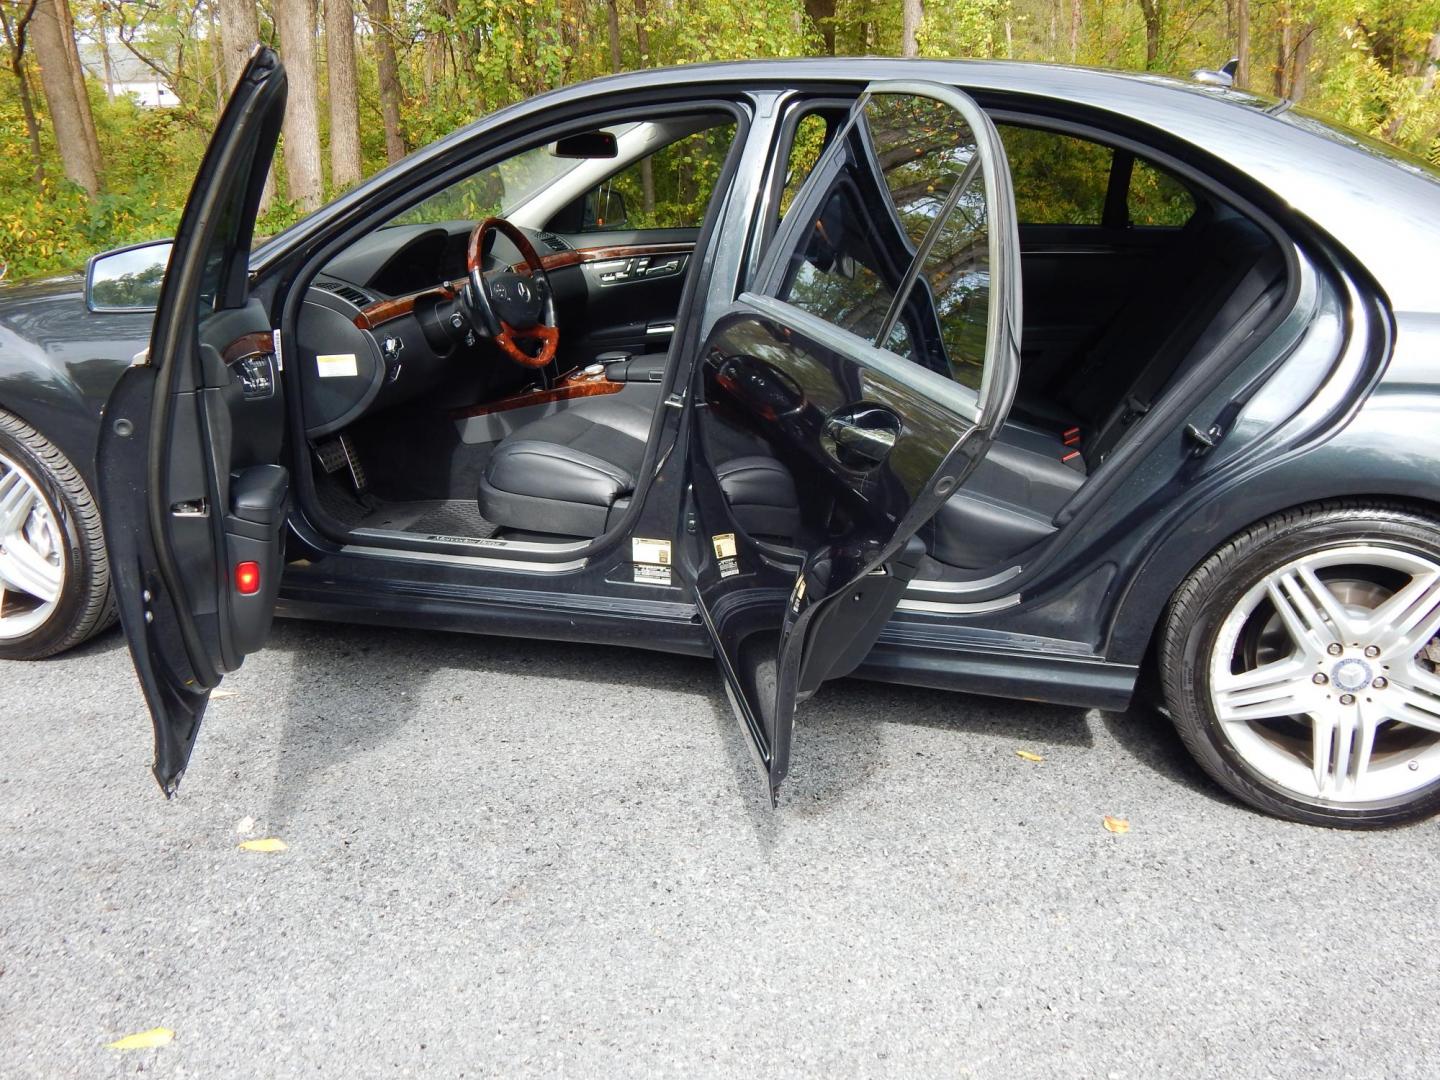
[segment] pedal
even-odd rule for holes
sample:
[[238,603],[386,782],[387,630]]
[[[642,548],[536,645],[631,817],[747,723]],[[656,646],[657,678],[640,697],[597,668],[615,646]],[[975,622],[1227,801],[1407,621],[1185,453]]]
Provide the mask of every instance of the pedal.
[[313,448],[317,461],[326,474],[333,474],[344,469],[347,473],[357,496],[364,494],[368,486],[368,480],[353,441],[347,433],[342,433],[337,436],[323,442],[314,444]]

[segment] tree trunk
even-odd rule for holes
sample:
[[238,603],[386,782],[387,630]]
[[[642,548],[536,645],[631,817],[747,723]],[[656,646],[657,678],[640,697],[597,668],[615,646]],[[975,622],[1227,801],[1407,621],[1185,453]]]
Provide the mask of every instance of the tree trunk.
[[611,71],[618,74],[622,69],[623,62],[618,0],[607,0],[607,25],[608,43]]
[[[1437,27],[1430,37],[1426,53],[1426,62],[1422,79],[1421,90],[1422,95],[1428,94],[1434,89],[1437,79],[1437,68],[1440,68],[1440,27]],[[1313,35],[1308,33],[1304,40],[1307,44]]]
[[367,10],[376,54],[381,112],[385,135],[387,162],[394,163],[407,153],[400,125],[400,89],[388,0],[367,0]]
[[65,43],[70,60],[69,69],[90,155],[99,176],[102,160],[99,148],[97,132],[85,82],[84,71],[78,51],[74,22],[67,0],[57,0],[59,14],[63,22]]
[[[1316,25],[1312,23],[1304,26],[1294,49],[1288,98],[1298,104],[1303,100],[1308,88],[1308,71],[1316,30]],[[1436,42],[1432,38],[1432,47]]]
[[[650,55],[646,0],[634,0],[637,19],[637,40],[640,52],[640,68],[653,66],[653,59]],[[655,189],[651,158],[647,156],[641,160],[640,165],[642,188],[642,204],[648,222],[655,209]]]
[[1277,12],[1279,41],[1277,45],[1273,84],[1275,96],[1286,99],[1289,95],[1291,82],[1290,76],[1293,48],[1290,4],[1286,2],[1279,4]]
[[[260,40],[257,6],[252,0],[219,0],[220,36],[221,55],[226,98],[232,92],[240,77],[254,47]],[[259,208],[261,215],[268,210],[274,198],[276,185],[273,161],[266,180]]]
[[834,56],[836,47],[835,30],[836,0],[804,0],[805,11],[821,35],[825,53]]
[[38,0],[30,26],[30,35],[41,72],[42,84],[66,177],[93,197],[99,193],[98,169],[89,152],[89,144],[75,91],[75,83],[69,69],[70,53],[64,39],[64,23],[54,0]]
[[1159,0],[1140,0],[1145,25],[1146,45],[1146,53],[1145,70],[1152,70],[1156,68],[1159,55],[1162,29]]
[[28,0],[17,13],[17,18],[13,25],[4,8],[0,6],[0,22],[9,51],[10,67],[16,81],[18,94],[26,127],[27,137],[32,160],[32,177],[37,187],[44,183],[45,177],[44,161],[38,119],[36,115],[28,75],[25,69],[24,57],[28,29],[36,6],[36,0]]
[[1078,62],[1083,9],[1082,0],[1071,0],[1071,12],[1069,41],[1070,59],[1072,63]]
[[362,171],[354,42],[354,13],[351,0],[324,0],[326,25],[327,73],[330,125],[331,181],[336,191],[347,189],[360,182]]
[[97,26],[100,42],[100,50],[102,61],[102,69],[107,99],[113,100],[115,95],[115,81],[113,61],[109,49],[109,34],[103,6],[97,13]]
[[902,0],[902,22],[901,55],[905,57],[916,57],[918,53],[918,33],[924,17],[922,0]]
[[1250,83],[1250,9],[1249,0],[1236,0],[1235,8],[1236,14],[1236,56],[1238,61],[1235,76],[1235,86],[1248,90]]
[[282,129],[284,164],[289,200],[306,212],[318,208],[323,198],[323,189],[318,116],[314,13],[310,0],[274,0],[274,15],[281,55],[287,74],[289,92]]

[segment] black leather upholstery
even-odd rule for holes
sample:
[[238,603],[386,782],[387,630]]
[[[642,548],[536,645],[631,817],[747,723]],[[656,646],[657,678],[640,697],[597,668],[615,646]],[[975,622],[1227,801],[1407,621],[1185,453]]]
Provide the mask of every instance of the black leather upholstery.
[[652,412],[612,396],[574,400],[566,409],[523,426],[501,441],[492,453],[479,485],[478,501],[482,517],[495,524],[531,532],[581,537],[599,537],[628,504],[628,496],[634,492],[645,451]]
[[756,454],[734,458],[716,467],[716,475],[737,524],[746,532],[755,536],[785,539],[795,536],[800,528],[798,497],[793,477],[787,468],[774,457]]

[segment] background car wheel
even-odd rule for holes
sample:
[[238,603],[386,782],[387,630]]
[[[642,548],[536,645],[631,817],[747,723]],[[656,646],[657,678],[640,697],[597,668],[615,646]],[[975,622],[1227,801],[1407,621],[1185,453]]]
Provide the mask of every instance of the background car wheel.
[[56,447],[17,417],[0,410],[0,659],[36,659],[57,653],[82,642],[114,620],[109,573],[97,508],[83,479]]
[[1224,787],[1255,808],[1292,820],[1352,828],[1394,825],[1427,816],[1440,808],[1440,525],[1400,505],[1327,503],[1282,514],[1249,529],[1218,550],[1185,581],[1171,601],[1158,654],[1165,700],[1183,740],[1205,770]]

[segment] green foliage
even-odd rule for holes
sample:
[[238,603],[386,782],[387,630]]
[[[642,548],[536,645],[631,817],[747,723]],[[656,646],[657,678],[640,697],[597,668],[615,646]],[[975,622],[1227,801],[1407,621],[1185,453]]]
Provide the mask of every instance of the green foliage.
[[[94,251],[171,233],[220,107],[212,1],[148,0],[143,4],[70,0],[80,34],[93,43],[102,13],[112,36],[119,30],[167,79],[184,104],[173,110],[142,110],[126,100],[109,101],[93,79],[90,89],[103,160],[102,193],[92,201],[64,180],[32,54],[25,68],[40,122],[42,181],[37,181],[14,74],[0,73],[0,254],[13,278],[77,268]],[[1265,0],[1251,3],[1250,89],[1302,96],[1308,109],[1440,163],[1440,85],[1432,58],[1440,25],[1440,0]],[[598,0],[390,0],[402,92],[401,127],[407,146],[419,147],[490,111],[553,87],[613,71],[607,4]],[[827,29],[838,53],[897,53],[900,48],[900,0],[834,0],[834,18],[818,26],[807,12],[826,8],[825,0],[617,0],[619,68],[822,52]],[[991,0],[926,0],[917,42],[922,56],[1042,58],[1132,69],[1146,66],[1146,28],[1140,4],[1128,0]],[[717,130],[667,149],[652,163],[653,205],[639,168],[613,178],[632,224],[694,222],[723,159],[729,132]],[[1159,0],[1158,69],[1184,75],[1198,67],[1217,68],[1235,49],[1234,3],[1192,4]],[[1074,222],[1093,215],[1101,163],[1083,161],[1051,143],[1016,186],[1027,216]],[[384,142],[372,32],[362,19],[357,44],[362,150],[367,173],[384,165]],[[1174,222],[1188,213],[1185,194],[1160,177],[1137,171],[1131,186],[1131,214],[1137,221]],[[467,216],[499,204],[479,178],[426,211]],[[260,234],[273,233],[298,219],[299,211],[284,199],[283,165],[280,192],[259,224]],[[818,120],[803,136],[792,171],[803,177],[824,135]],[[267,1],[259,12],[262,36],[274,43]],[[324,46],[317,38],[323,96]],[[12,16],[18,0],[0,0]]]

